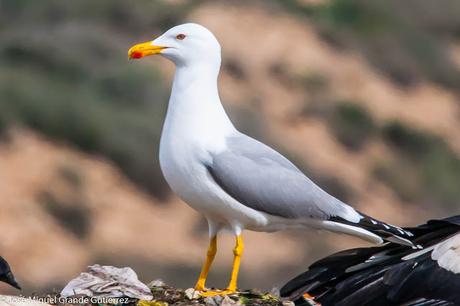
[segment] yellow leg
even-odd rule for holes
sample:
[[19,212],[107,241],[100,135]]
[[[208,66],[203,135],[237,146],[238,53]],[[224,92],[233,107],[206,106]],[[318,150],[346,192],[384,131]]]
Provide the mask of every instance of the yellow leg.
[[238,277],[241,258],[242,254],[243,254],[244,246],[243,242],[242,235],[238,235],[236,238],[236,244],[234,250],[233,248],[234,258],[233,265],[230,282],[228,286],[226,291],[232,292],[236,292],[237,287],[237,283]]
[[230,282],[226,290],[216,290],[203,292],[199,295],[204,296],[226,295],[235,293],[237,289],[237,282],[240,264],[241,258],[243,251],[244,247],[243,242],[242,235],[238,235],[236,238],[236,244],[234,250],[233,248],[234,258],[232,270]]
[[206,260],[203,266],[197,282],[195,286],[195,290],[200,291],[206,291],[205,287],[206,279],[208,275],[209,271],[216,254],[217,250],[217,237],[215,236],[210,239],[209,247],[208,248]]

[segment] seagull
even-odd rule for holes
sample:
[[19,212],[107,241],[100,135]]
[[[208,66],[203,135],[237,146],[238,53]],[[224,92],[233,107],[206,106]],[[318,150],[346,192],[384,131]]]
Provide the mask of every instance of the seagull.
[[10,267],[8,263],[4,258],[0,256],[0,281],[4,282],[18,289],[21,289],[12,272]]
[[[215,36],[202,25],[187,23],[172,28],[154,40],[134,45],[128,52],[128,58],[137,59],[158,54],[172,61],[176,66],[168,108],[161,136],[159,158],[162,172],[171,189],[183,200],[207,219],[210,240],[206,259],[195,287],[202,295],[229,294],[236,292],[239,267],[244,247],[242,235],[243,230],[270,232],[287,229],[299,229],[312,228],[353,235],[375,243],[390,241],[412,246],[410,232],[377,220],[361,213],[321,189],[285,157],[270,147],[238,131],[227,115],[220,100],[217,82],[221,64],[221,47]],[[217,250],[217,234],[224,229],[230,230],[235,236],[233,267],[229,284],[226,290],[207,290],[205,286],[206,279]]]
[[339,306],[394,305],[434,305],[439,306],[460,305],[460,215],[440,220],[431,220],[426,223],[415,228],[408,229],[415,235],[413,241],[424,246],[423,250],[415,250],[392,243],[382,246],[346,250],[322,259],[311,265],[307,271],[287,283],[281,290],[281,296],[295,301],[297,305],[312,305],[306,301],[318,303],[324,306],[332,305]]

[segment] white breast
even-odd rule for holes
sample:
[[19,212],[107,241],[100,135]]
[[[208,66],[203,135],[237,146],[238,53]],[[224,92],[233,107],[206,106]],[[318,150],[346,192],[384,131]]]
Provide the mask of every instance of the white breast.
[[197,78],[190,67],[177,69],[160,144],[160,166],[165,177],[172,190],[193,208],[215,221],[231,224],[232,228],[235,222],[251,226],[262,225],[267,222],[266,215],[240,204],[217,185],[208,172],[206,165],[212,165],[212,154],[216,154],[226,149],[226,141],[227,137],[237,132],[225,112],[218,95],[216,79]]
[[[226,149],[226,136],[236,131],[232,127],[222,125],[222,120],[218,122],[213,119],[205,119],[198,114],[192,115],[196,112],[188,108],[189,112],[180,112],[176,109],[168,112],[162,134],[160,146],[160,164],[163,173],[172,190],[183,200],[193,208],[211,219],[232,227],[237,223],[243,227],[256,227],[267,223],[266,215],[258,212],[239,203],[222,190],[211,177],[205,166],[212,163],[212,153],[217,153]],[[209,123],[214,124],[209,127]]]
[[204,183],[206,178],[206,170],[204,165],[199,161],[209,159],[209,155],[203,147],[199,146],[188,137],[188,133],[172,133],[166,126],[161,138],[160,149],[160,165],[166,180],[173,191],[177,194],[185,201],[197,210],[202,210],[200,206],[205,205],[203,196],[207,194],[207,187]]

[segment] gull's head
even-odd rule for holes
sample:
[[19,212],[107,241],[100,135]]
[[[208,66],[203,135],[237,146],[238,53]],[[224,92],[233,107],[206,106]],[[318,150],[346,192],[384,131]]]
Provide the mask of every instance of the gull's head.
[[190,65],[196,63],[216,63],[220,64],[221,50],[219,43],[213,34],[206,28],[200,25],[192,23],[188,23],[173,27],[159,37],[151,41],[135,45],[128,50],[128,57],[131,59],[138,59],[146,56],[158,54],[163,56],[174,62],[177,66]]

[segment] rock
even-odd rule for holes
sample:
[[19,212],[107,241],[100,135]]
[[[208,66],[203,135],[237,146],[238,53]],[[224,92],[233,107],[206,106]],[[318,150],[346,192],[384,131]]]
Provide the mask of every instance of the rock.
[[156,279],[158,280],[154,280],[150,282],[147,286],[150,288],[155,287],[161,287],[165,286],[165,283],[160,279]]
[[215,299],[213,298],[215,297],[208,297],[204,298],[205,305],[208,306],[219,306],[219,302],[218,304]]
[[232,299],[228,296],[224,296],[224,297],[220,305],[223,306],[237,306],[241,305],[241,303],[240,301],[236,301]]
[[200,296],[199,292],[193,288],[189,288],[185,290],[185,294],[188,299],[191,300],[198,299]]
[[222,296],[214,296],[213,298],[215,302],[219,305],[221,305],[223,298]]

